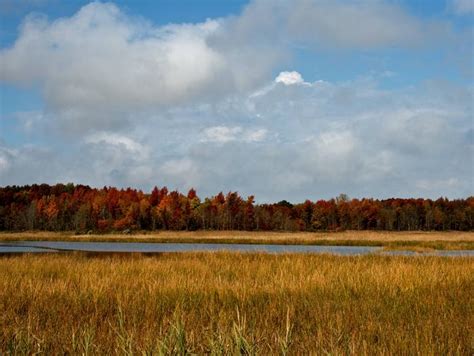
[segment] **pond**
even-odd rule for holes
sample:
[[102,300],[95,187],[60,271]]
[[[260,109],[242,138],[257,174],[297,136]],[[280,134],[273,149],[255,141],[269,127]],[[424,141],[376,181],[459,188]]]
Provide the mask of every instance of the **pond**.
[[[373,253],[379,253],[391,255],[420,255],[420,253],[402,250],[390,251],[384,250],[380,247],[368,246],[331,246],[309,245],[289,245],[267,244],[237,244],[215,243],[165,243],[123,242],[95,242],[49,241],[10,241],[8,242],[0,242],[0,253],[36,253],[53,252],[80,251],[90,252],[147,253],[205,252],[222,251],[245,252],[286,253],[326,253],[340,255],[363,255]],[[474,250],[442,250],[428,253],[423,253],[423,255],[456,256],[474,256]]]

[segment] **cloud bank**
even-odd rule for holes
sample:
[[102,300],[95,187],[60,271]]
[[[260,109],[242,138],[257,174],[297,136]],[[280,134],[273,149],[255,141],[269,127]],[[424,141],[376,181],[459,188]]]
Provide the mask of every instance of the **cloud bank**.
[[[0,80],[18,85],[39,86],[50,114],[63,130],[81,134],[96,129],[112,129],[125,124],[135,124],[137,111],[153,111],[193,102],[210,101],[232,94],[253,90],[270,78],[273,70],[287,60],[295,43],[316,48],[321,45],[336,46],[344,48],[364,48],[399,46],[412,46],[449,33],[442,24],[426,23],[411,16],[395,5],[376,1],[362,4],[356,2],[299,0],[290,2],[259,0],[251,3],[240,16],[210,20],[203,23],[155,26],[143,19],[129,16],[111,3],[94,2],[85,6],[71,17],[50,21],[41,15],[31,15],[24,20],[14,47],[0,50],[1,69]],[[299,81],[288,73],[286,78],[276,79]]]
[[397,48],[410,49],[438,44],[453,38],[450,24],[419,19],[391,1],[330,1],[316,0],[276,1],[258,0],[250,3],[240,15],[208,20],[202,23],[157,26],[144,19],[130,16],[113,4],[95,2],[83,7],[73,16],[52,21],[37,15],[26,18],[14,46],[0,50],[0,80],[10,84],[39,88],[45,103],[42,111],[16,115],[17,125],[43,143],[16,145],[0,142],[0,184],[71,181],[95,185],[139,186],[147,190],[156,184],[184,190],[194,186],[203,195],[236,189],[243,194],[256,194],[259,201],[292,200],[334,196],[341,192],[354,196],[465,196],[473,193],[473,164],[473,87],[434,80],[399,89],[384,89],[379,76],[369,75],[345,82],[307,81],[290,63],[296,47],[317,53],[327,48],[348,53],[353,50],[368,51]]

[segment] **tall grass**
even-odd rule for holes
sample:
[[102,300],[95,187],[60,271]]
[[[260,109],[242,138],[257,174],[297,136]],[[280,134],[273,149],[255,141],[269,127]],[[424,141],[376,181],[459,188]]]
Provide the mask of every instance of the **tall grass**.
[[61,255],[27,255],[0,258],[0,354],[97,354],[142,355],[231,354],[418,354],[472,354],[474,350],[473,326],[474,322],[474,258],[357,256],[343,257],[325,255],[284,255],[213,253],[190,253],[146,257],[139,255],[92,257],[83,254]]

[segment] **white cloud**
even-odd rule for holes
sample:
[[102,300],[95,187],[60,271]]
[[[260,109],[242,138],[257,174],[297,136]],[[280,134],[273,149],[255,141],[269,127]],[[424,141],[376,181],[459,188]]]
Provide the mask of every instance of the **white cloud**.
[[334,173],[338,173],[345,170],[350,163],[353,162],[358,144],[357,140],[352,132],[339,130],[337,131],[331,131],[323,132],[312,140],[314,150],[313,155],[317,158],[318,168],[322,171],[327,171],[328,175],[332,175]]
[[[275,69],[288,61],[294,50],[290,43],[298,43],[319,49],[321,44],[346,48],[367,48],[423,44],[433,37],[439,42],[450,30],[442,24],[427,23],[410,15],[396,5],[379,1],[368,2],[308,0],[282,1],[254,0],[237,16],[206,21],[202,23],[155,26],[143,19],[130,16],[111,3],[94,2],[85,6],[72,16],[49,21],[44,17],[38,15],[26,17],[14,46],[0,50],[0,79],[15,84],[39,87],[46,102],[47,114],[57,126],[69,132],[82,134],[97,130],[111,131],[137,121],[142,116],[137,114],[198,102],[215,102],[229,95],[247,93],[262,85]],[[282,72],[276,81],[286,84],[304,83],[298,72]]]
[[30,16],[24,21],[18,38],[13,47],[0,50],[1,80],[24,85],[40,85],[48,108],[66,129],[76,132],[114,128],[132,119],[130,113],[161,108],[208,98],[221,97],[229,93],[251,88],[271,67],[265,65],[265,70],[249,63],[250,59],[237,58],[226,49],[211,47],[208,42],[211,35],[221,30],[221,23],[213,19],[202,23],[154,27],[143,20],[129,17],[113,4],[95,2],[85,6],[73,16],[49,22],[44,17]]
[[251,142],[259,142],[264,140],[267,135],[268,131],[266,129],[260,128],[262,129],[257,129],[253,131],[252,130],[248,130],[245,135],[244,137],[244,141]]
[[110,145],[123,148],[131,153],[143,155],[148,150],[142,145],[130,138],[119,134],[103,132],[98,133],[92,134],[85,138],[85,142],[91,144],[103,144]]
[[259,142],[265,139],[267,134],[267,130],[262,128],[258,129],[244,129],[238,126],[234,127],[219,126],[215,126],[204,129],[201,142],[206,142],[225,143],[234,141],[255,142]]
[[212,142],[225,143],[231,141],[237,140],[237,135],[242,132],[242,127],[235,127],[216,126],[204,129],[202,141],[205,142]]
[[220,69],[221,57],[206,45],[205,38],[218,27],[218,23],[210,21],[200,24],[154,28],[144,22],[128,18],[113,4],[92,3],[85,6],[73,17],[60,19],[50,23],[41,17],[29,17],[24,22],[18,39],[13,48],[2,51],[1,57],[3,64],[2,79],[28,83],[38,81],[43,84],[47,100],[59,107],[76,107],[80,105],[102,105],[106,100],[115,99],[114,105],[123,106],[149,104],[153,102],[163,103],[172,102],[186,96],[185,92],[192,92],[208,83]]
[[275,82],[278,83],[282,83],[286,85],[302,84],[304,81],[300,73],[299,73],[295,71],[288,72],[290,71],[283,71],[275,78]]

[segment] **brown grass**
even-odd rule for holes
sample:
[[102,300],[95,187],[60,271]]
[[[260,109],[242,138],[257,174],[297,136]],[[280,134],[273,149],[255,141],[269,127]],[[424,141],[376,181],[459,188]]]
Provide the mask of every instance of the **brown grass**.
[[89,257],[84,254],[52,255],[28,255],[0,258],[0,354],[32,354],[36,352],[51,354],[182,354],[190,353],[243,354],[409,354],[472,354],[474,350],[472,327],[474,323],[474,258],[357,256],[343,257],[325,255],[285,255],[210,253],[187,253],[147,257],[138,255]]
[[137,232],[130,235],[116,233],[84,235],[76,235],[72,232],[31,231],[21,232],[0,232],[0,240],[5,240],[9,238],[40,238],[44,239],[53,238],[73,237],[86,239],[101,238],[126,239],[152,239],[157,238],[168,239],[172,238],[181,239],[212,239],[216,240],[229,239],[241,239],[281,241],[294,240],[306,241],[331,240],[384,241],[390,242],[397,241],[470,241],[474,241],[474,232],[452,231],[447,232],[429,231],[403,231],[399,232],[389,231],[354,231],[332,232],[277,232],[255,231],[227,231],[202,230],[198,231],[169,231]]

